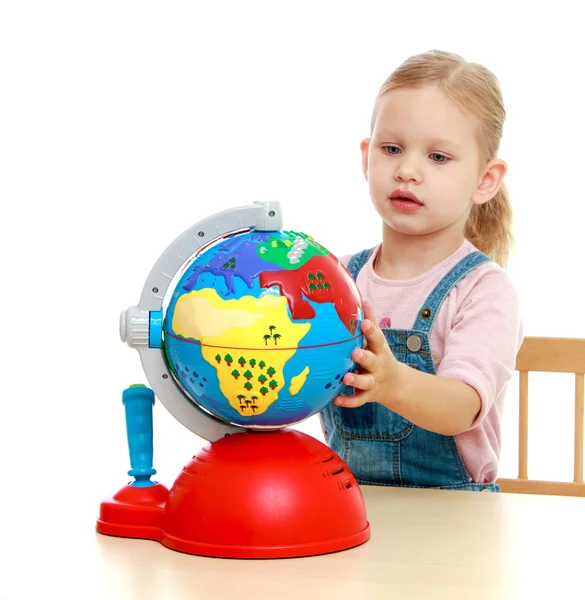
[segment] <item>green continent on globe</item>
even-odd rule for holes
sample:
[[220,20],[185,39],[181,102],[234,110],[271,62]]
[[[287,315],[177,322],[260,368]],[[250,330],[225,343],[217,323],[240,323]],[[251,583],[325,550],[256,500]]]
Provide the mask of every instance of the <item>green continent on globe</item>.
[[293,231],[285,232],[294,239],[285,239],[280,235],[271,236],[267,242],[258,244],[257,251],[258,255],[264,260],[277,265],[284,269],[297,269],[315,256],[323,256],[329,254],[327,250],[317,243],[309,236],[303,233]]

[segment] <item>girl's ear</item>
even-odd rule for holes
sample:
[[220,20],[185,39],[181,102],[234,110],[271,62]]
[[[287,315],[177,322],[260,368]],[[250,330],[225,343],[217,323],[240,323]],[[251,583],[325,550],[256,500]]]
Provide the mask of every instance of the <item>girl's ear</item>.
[[360,147],[362,155],[362,170],[367,182],[368,178],[368,155],[370,142],[370,138],[366,138],[360,143]]
[[487,167],[472,198],[473,204],[482,204],[492,199],[497,193],[502,184],[503,180],[508,168],[507,163],[499,159],[495,159],[488,162]]

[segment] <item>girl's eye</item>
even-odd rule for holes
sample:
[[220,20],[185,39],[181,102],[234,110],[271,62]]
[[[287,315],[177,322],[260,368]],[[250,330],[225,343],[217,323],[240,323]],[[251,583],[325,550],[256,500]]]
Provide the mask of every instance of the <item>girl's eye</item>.
[[444,163],[449,161],[449,158],[441,154],[437,153],[431,153],[430,157],[432,161],[439,164]]
[[397,146],[391,145],[387,146],[384,147],[384,148],[388,154],[393,155],[397,155],[401,153],[401,149]]

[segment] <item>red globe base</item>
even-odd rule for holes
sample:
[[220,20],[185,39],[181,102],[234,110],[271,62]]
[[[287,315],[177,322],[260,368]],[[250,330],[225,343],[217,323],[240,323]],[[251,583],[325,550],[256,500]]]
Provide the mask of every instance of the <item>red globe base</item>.
[[123,487],[114,497],[102,501],[97,527],[98,532],[111,535],[155,540],[172,549],[196,555],[231,558],[274,558],[307,556],[345,550],[367,541],[371,535],[362,493],[354,477],[343,460],[329,448],[314,438],[295,430],[284,429],[272,432],[248,432],[231,435],[205,447],[186,465],[170,490],[159,484],[148,488]]

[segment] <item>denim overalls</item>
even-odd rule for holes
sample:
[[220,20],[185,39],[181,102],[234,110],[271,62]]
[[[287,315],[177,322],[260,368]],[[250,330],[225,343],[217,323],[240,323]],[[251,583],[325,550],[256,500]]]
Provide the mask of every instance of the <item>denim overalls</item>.
[[[468,474],[453,436],[446,436],[423,429],[378,403],[368,403],[358,408],[342,408],[331,403],[320,413],[327,443],[348,465],[359,483],[381,485],[413,487],[428,487],[480,491],[500,491],[496,483],[473,483]],[[441,305],[454,286],[475,268],[491,259],[476,250],[466,256],[448,272],[431,293],[419,311],[412,329],[408,330],[381,328],[394,355],[398,360],[423,372],[436,373],[429,343],[429,336],[435,318]],[[353,256],[349,262],[348,269],[355,280],[372,252],[369,248]],[[354,387],[344,386],[341,391],[341,395],[352,395]]]

